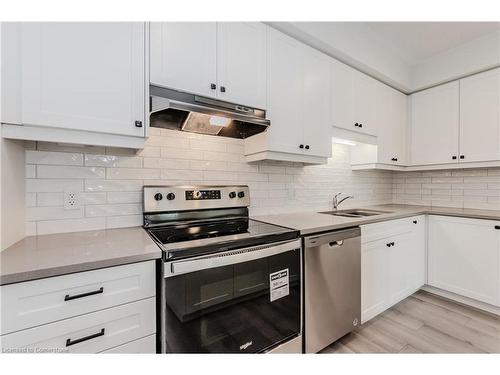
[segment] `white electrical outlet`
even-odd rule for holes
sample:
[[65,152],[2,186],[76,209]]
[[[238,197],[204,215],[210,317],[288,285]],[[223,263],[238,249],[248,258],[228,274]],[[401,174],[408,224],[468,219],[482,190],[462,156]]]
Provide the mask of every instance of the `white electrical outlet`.
[[78,192],[72,191],[65,191],[64,194],[64,209],[68,210],[75,209],[79,209],[80,205],[80,196]]

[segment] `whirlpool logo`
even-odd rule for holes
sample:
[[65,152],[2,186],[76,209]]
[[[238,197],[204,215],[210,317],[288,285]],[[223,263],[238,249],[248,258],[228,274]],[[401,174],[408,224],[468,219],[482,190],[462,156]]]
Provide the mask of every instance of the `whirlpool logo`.
[[248,341],[250,342],[247,342],[239,347],[241,351],[242,350],[245,350],[253,344],[253,341]]

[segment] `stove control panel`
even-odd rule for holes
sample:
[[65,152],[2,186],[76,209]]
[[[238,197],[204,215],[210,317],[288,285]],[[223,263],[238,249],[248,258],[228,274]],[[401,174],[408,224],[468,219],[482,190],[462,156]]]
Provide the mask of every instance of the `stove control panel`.
[[219,190],[186,190],[185,193],[186,200],[196,200],[215,199],[221,199],[221,191]]
[[158,212],[224,208],[236,207],[248,207],[250,203],[248,186],[242,185],[218,186],[198,185],[200,186],[144,186],[144,212]]

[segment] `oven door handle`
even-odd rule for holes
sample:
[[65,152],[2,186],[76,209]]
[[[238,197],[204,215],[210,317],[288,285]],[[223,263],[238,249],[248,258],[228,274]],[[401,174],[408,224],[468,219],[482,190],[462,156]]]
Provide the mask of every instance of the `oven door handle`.
[[289,251],[300,250],[301,246],[300,238],[292,241],[287,241],[228,251],[190,259],[164,263],[164,276],[167,277],[208,269],[230,265],[254,260],[271,256]]

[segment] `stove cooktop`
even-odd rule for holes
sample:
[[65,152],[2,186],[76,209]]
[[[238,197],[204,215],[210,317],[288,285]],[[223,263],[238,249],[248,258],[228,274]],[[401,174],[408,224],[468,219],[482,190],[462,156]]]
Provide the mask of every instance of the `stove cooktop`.
[[291,229],[250,219],[237,219],[206,222],[188,223],[180,225],[163,226],[146,229],[163,250],[165,260],[179,259],[229,250],[294,239],[299,237],[299,232]]

